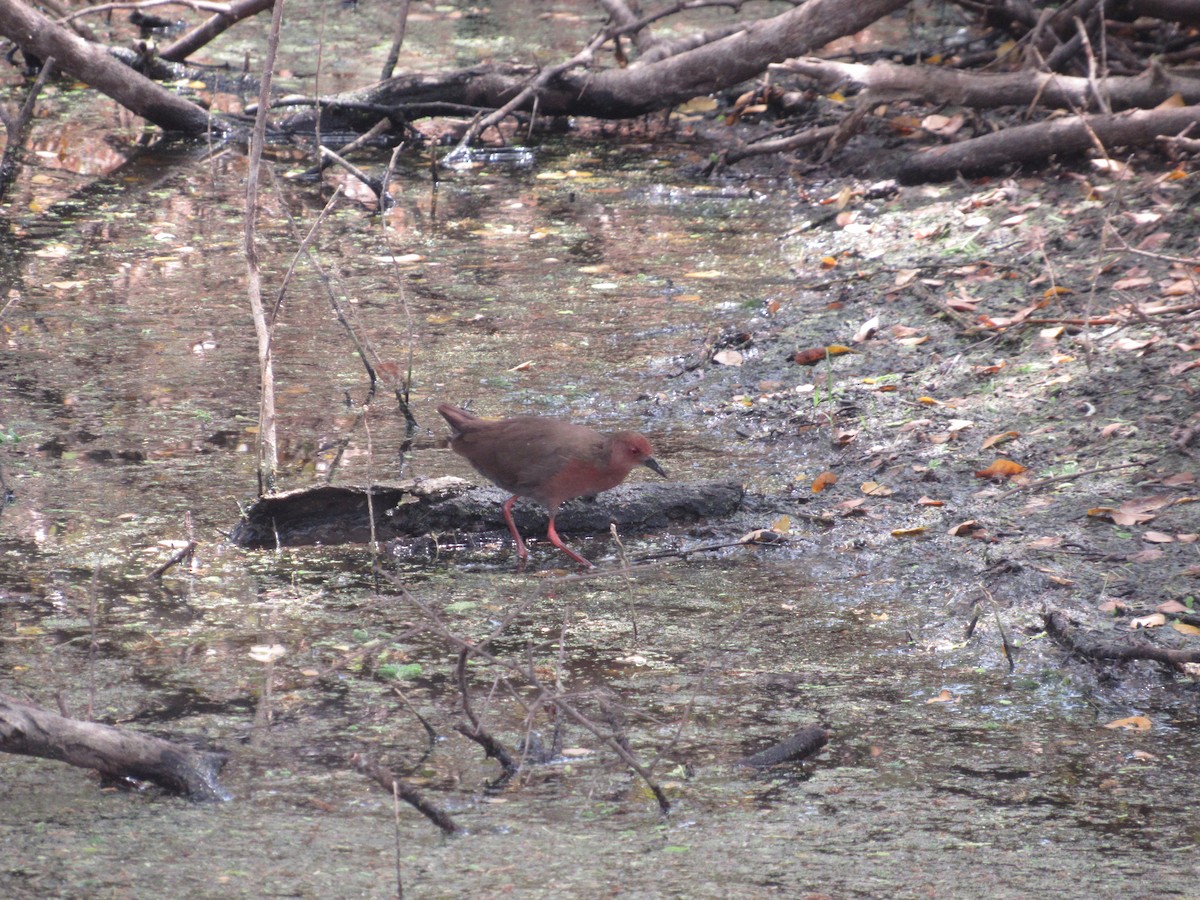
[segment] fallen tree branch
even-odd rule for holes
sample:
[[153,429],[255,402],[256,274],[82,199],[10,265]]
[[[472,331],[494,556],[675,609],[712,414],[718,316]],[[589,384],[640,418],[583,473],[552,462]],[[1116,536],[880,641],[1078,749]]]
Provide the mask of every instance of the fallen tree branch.
[[161,128],[198,137],[214,130],[208,114],[204,109],[132,70],[109,54],[103,46],[89,42],[18,0],[0,0],[0,34],[12,41],[25,53],[44,59],[54,57],[62,70],[97,89],[117,102]]
[[196,750],[188,746],[102,724],[71,719],[0,695],[0,751],[61,761],[77,767],[92,769],[113,780],[148,780],[169,791],[202,801],[227,800],[231,796],[220,787],[216,777],[228,759],[227,753]]
[[[851,87],[867,91],[880,102],[903,98],[918,98],[934,103],[944,103],[975,108],[995,108],[1008,106],[1054,108],[1079,112],[1099,109],[1089,78],[1029,70],[1001,73],[979,73],[939,66],[904,65],[883,61],[868,65],[808,57],[788,61],[772,69],[799,74],[814,81],[825,92]],[[1200,78],[1154,66],[1138,76],[1108,76],[1100,81],[1113,110],[1132,108],[1151,109],[1179,94],[1186,104],[1200,103]]]
[[1102,633],[1080,627],[1061,610],[1052,610],[1043,615],[1046,631],[1073,651],[1089,659],[1103,659],[1119,661],[1146,660],[1161,662],[1174,667],[1187,663],[1200,663],[1200,650],[1180,650],[1155,646],[1143,640],[1129,640],[1115,639]]
[[1065,117],[1013,128],[914,154],[900,165],[898,180],[909,184],[950,179],[956,176],[1006,171],[1016,164],[1041,162],[1053,156],[1076,156],[1094,149],[1097,138],[1106,150],[1152,144],[1160,137],[1174,135],[1200,122],[1200,104],[1186,107],[1130,111],[1109,115]]
[[422,794],[413,787],[392,774],[388,769],[360,754],[354,754],[349,758],[355,768],[375,781],[388,791],[411,805],[448,835],[459,835],[463,831],[447,812],[424,798]]
[[735,762],[739,766],[761,768],[801,760],[813,755],[827,744],[830,734],[820,726],[810,725],[793,734],[787,738],[764,750]]

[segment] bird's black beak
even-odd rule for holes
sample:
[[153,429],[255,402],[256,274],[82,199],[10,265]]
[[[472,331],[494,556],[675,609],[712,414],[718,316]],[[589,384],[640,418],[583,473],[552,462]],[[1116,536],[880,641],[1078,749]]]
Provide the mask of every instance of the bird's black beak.
[[653,458],[649,457],[640,464],[648,468],[665,478],[668,477],[666,473],[657,461]]

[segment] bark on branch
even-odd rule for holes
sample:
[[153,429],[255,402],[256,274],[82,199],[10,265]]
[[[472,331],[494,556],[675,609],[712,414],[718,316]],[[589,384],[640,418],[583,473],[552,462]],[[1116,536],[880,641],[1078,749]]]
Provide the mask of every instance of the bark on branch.
[[1055,155],[1072,156],[1097,148],[1098,141],[1108,153],[1121,147],[1133,147],[1152,143],[1161,137],[1173,137],[1200,122],[1200,104],[1181,108],[1129,111],[1111,115],[1061,118],[1030,125],[1020,126],[913,155],[901,165],[898,176],[901,181],[907,183],[947,180],[959,174],[966,175],[1004,170],[1014,164],[1041,162]]
[[106,725],[75,720],[0,695],[0,751],[61,761],[82,768],[93,769],[110,778],[149,780],[168,790],[199,800],[222,800],[230,798],[215,779],[228,758],[225,754],[200,751],[186,746]]
[[1188,104],[1200,103],[1200,78],[1154,67],[1137,77],[1110,77],[1094,82],[1089,79],[1029,70],[1005,73],[973,73],[960,70],[933,66],[900,65],[888,62],[877,62],[871,65],[806,58],[787,61],[781,68],[811,78],[826,92],[850,86],[871,92],[872,98],[883,101],[901,97],[979,108],[1036,106],[1081,111],[1099,109],[1094,94],[1098,85],[1112,109],[1153,108],[1177,94]]
[[[575,70],[563,72],[538,90],[518,108],[546,115],[582,115],[608,119],[631,118],[674,106],[689,99],[733,87],[761,74],[772,64],[813,51],[835,39],[858,31],[907,4],[908,0],[861,0],[852,4],[841,0],[810,0],[803,5],[769,19],[751,23],[733,33],[654,61],[636,61],[625,68]],[[378,120],[381,108],[402,113],[416,105],[440,102],[484,109],[498,109],[525,89],[533,72],[528,67],[479,68],[433,76],[393,78],[363,90],[321,98],[320,105],[339,109],[343,116],[339,123],[364,129]],[[293,117],[285,124],[292,130],[309,130],[316,124],[314,110]]]
[[103,46],[91,43],[18,0],[0,0],[0,34],[14,43],[25,53],[43,59],[54,57],[60,69],[97,89],[123,106],[165,130],[196,136],[204,135],[210,128],[210,118],[205,110],[135,72],[112,57]]

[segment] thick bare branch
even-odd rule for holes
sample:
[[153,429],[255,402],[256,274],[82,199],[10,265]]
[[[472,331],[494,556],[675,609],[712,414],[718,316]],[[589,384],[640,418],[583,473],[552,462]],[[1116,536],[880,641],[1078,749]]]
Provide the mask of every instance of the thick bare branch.
[[209,116],[205,110],[133,71],[112,57],[103,47],[89,42],[18,0],[0,0],[0,34],[17,44],[22,51],[43,59],[54,57],[62,70],[91,85],[127,108],[161,128],[196,136],[205,134],[210,128]]
[[1107,148],[1139,146],[1154,142],[1161,136],[1174,136],[1200,123],[1200,104],[1187,107],[1131,111],[1105,116],[1073,116],[1009,129],[914,155],[900,166],[899,179],[908,183],[949,179],[962,174],[999,171],[1013,164],[1039,162],[1055,155],[1077,155],[1092,149],[1097,139]]
[[[883,101],[901,97],[980,108],[1029,105],[1082,111],[1094,108],[1094,94],[1089,85],[1089,79],[1028,70],[1007,73],[983,74],[932,66],[914,66],[880,62],[870,65],[839,62],[814,58],[789,60],[781,68],[812,78],[826,91],[850,85],[871,92],[872,98]],[[1178,94],[1187,103],[1200,103],[1200,78],[1156,68],[1136,77],[1107,77],[1102,82],[1113,109],[1151,108]]]

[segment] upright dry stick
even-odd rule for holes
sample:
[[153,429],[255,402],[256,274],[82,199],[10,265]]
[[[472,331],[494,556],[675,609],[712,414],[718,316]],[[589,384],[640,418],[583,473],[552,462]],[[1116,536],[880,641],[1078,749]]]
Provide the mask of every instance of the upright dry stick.
[[273,366],[271,344],[272,322],[268,321],[262,301],[261,280],[255,237],[259,172],[265,136],[266,117],[269,106],[272,71],[278,46],[284,0],[275,1],[254,129],[251,138],[247,177],[247,193],[245,215],[245,251],[248,275],[247,288],[257,336],[260,368],[260,408],[258,454],[258,488],[260,494],[274,490],[278,466]]

